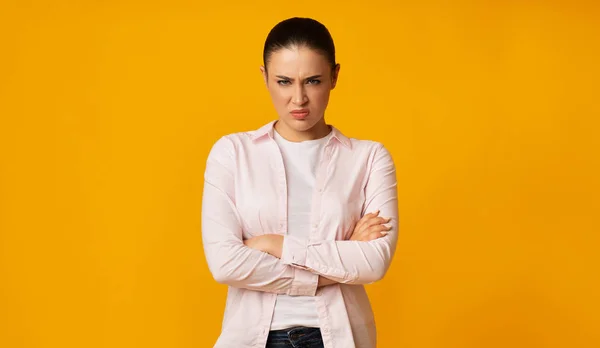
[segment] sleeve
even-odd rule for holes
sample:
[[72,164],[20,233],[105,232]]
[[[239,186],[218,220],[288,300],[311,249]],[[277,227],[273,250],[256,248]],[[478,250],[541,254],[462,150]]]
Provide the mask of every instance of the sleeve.
[[203,248],[209,269],[215,280],[220,283],[235,287],[258,291],[292,295],[315,296],[318,284],[318,275],[311,272],[286,265],[279,259],[261,251],[250,248],[244,245],[242,237],[242,227],[241,219],[235,205],[234,182],[234,172],[235,160],[233,143],[226,137],[222,137],[213,146],[209,154],[206,165],[202,204],[201,224]]
[[386,236],[367,242],[362,241],[308,240],[286,235],[284,239],[281,259],[286,264],[318,274],[342,283],[351,284],[366,284],[375,282],[383,278],[389,267],[396,248],[399,228],[398,213],[397,183],[395,166],[389,151],[380,143],[375,153],[365,190],[366,200],[363,213],[380,210],[380,216],[392,218],[389,224],[393,227]]

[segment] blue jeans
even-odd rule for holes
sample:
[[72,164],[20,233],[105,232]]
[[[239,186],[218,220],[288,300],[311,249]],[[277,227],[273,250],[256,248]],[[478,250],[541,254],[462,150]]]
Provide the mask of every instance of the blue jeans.
[[324,348],[320,328],[304,327],[295,327],[281,330],[273,330],[269,332],[267,343],[265,348]]

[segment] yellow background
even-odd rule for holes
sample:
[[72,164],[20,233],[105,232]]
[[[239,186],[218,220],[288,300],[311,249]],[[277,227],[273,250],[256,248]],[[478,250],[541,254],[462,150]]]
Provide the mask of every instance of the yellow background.
[[401,227],[398,253],[385,280],[368,287],[378,323],[380,348],[600,347],[600,142],[599,119],[600,3],[593,1],[402,1],[334,2],[302,1],[224,2],[176,1],[0,1],[0,348],[58,347],[211,347],[219,334],[226,289],[212,280],[202,254],[200,223],[202,180],[207,150],[222,134],[254,129],[276,117],[259,72],[264,38],[274,23],[291,16],[311,16],[326,24],[334,37],[342,69],[338,87],[333,93],[326,119],[351,137],[382,141],[392,152],[398,169]]

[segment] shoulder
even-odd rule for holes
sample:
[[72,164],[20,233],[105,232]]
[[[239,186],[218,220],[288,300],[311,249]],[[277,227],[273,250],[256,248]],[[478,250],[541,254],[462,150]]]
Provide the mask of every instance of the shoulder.
[[395,167],[394,161],[389,150],[383,142],[374,140],[366,139],[348,138],[351,144],[351,151],[354,158],[365,158],[367,166],[371,168],[382,167]]
[[382,143],[378,141],[366,139],[348,138],[351,144],[353,149],[362,150],[369,150],[373,151],[383,147],[383,143]]
[[345,150],[346,154],[355,159],[365,159],[368,164],[372,164],[384,158],[384,162],[389,162],[393,163],[390,152],[382,142],[369,139],[362,139],[346,135],[339,129],[333,126],[334,137],[338,139],[340,143],[347,146],[341,146],[341,148]]
[[363,139],[350,136],[347,135],[335,126],[331,126],[333,127],[333,136],[342,144],[354,154],[368,152],[374,152],[384,147],[382,143],[371,139]]
[[388,150],[386,146],[382,142],[374,140],[366,139],[348,138],[351,144],[352,151],[366,152],[374,156],[390,155]]
[[255,131],[245,131],[241,132],[236,132],[223,135],[215,141],[212,145],[211,149],[211,153],[213,152],[220,153],[225,152],[234,153],[241,146],[245,146],[246,144],[251,142]]

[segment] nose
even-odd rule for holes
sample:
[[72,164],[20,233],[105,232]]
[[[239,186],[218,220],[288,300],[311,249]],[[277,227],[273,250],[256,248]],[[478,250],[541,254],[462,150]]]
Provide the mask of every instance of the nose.
[[301,105],[305,104],[308,100],[303,84],[299,84],[299,85],[295,87],[292,99],[292,102],[296,105]]

